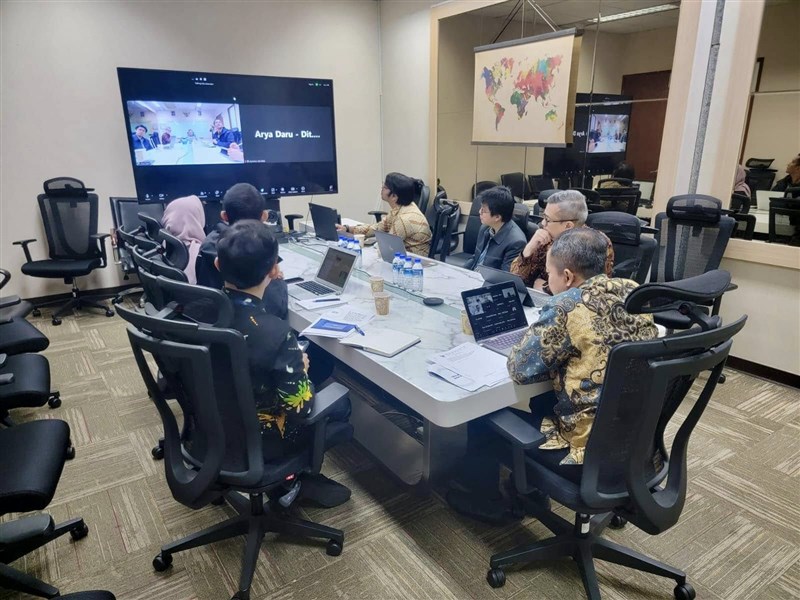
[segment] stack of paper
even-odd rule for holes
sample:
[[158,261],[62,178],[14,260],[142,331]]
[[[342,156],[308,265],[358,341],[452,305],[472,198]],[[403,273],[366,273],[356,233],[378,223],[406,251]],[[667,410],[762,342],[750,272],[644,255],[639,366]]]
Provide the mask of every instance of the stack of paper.
[[429,372],[442,378],[459,387],[468,391],[474,391],[484,386],[490,387],[508,380],[508,373],[506,365],[506,357],[469,341],[446,352],[432,356],[428,368]]
[[304,336],[313,335],[340,339],[359,329],[373,318],[373,314],[356,310],[347,306],[343,306],[326,312],[299,334]]

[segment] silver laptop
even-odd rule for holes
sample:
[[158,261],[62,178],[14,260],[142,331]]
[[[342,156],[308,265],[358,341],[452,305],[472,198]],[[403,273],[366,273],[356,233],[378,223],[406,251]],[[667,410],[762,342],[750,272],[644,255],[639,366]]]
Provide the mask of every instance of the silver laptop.
[[[401,237],[381,231],[375,231],[375,235],[382,259],[386,262],[392,263],[395,253],[400,253],[404,255],[408,254]],[[419,257],[422,258],[421,263],[425,268],[438,264],[434,261]]]
[[339,248],[328,248],[318,271],[313,280],[292,283],[287,286],[289,295],[300,300],[341,294],[350,278],[356,258],[356,254]]
[[508,357],[512,347],[521,341],[528,329],[528,324],[514,282],[508,281],[499,284],[461,292],[462,297],[475,340],[479,345]]

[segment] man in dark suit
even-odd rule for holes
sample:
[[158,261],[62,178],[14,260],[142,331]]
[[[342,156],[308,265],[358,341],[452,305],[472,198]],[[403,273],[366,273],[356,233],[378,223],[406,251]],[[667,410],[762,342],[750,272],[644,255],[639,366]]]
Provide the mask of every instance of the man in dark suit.
[[133,146],[134,150],[141,149],[146,151],[154,149],[152,142],[147,136],[147,129],[144,125],[138,124],[135,129],[135,132],[132,137]]
[[515,201],[509,189],[503,186],[496,186],[480,193],[477,198],[481,203],[479,214],[482,226],[478,233],[476,249],[473,258],[464,266],[472,270],[482,265],[502,270],[509,271],[511,263],[520,253],[525,246],[527,241],[523,232],[512,219]]

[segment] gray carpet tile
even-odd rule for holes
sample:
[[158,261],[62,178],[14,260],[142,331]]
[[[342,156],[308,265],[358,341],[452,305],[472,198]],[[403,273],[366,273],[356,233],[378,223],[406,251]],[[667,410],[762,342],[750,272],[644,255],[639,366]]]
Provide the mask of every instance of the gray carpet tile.
[[[18,421],[57,417],[69,422],[78,456],[66,466],[57,493],[48,511],[57,521],[82,515],[91,529],[88,537],[75,543],[68,535],[12,564],[61,588],[62,593],[99,587],[112,590],[120,600],[217,600],[229,598],[238,586],[243,537],[177,554],[171,571],[156,574],[150,564],[160,545],[230,517],[230,508],[213,506],[193,511],[173,501],[161,465],[149,454],[160,435],[160,421],[135,368],[122,320],[89,313],[66,317],[60,327],[53,327],[45,314],[32,321],[52,340],[46,355],[51,363],[53,387],[62,391],[62,408],[23,409],[13,412]],[[405,599],[472,599],[579,600],[585,597],[577,568],[569,560],[508,569],[506,587],[494,591],[484,580],[490,554],[550,536],[535,518],[497,528],[456,515],[436,494],[424,496],[399,484],[353,442],[329,452],[323,471],[353,489],[352,500],[334,509],[298,508],[298,516],[346,530],[345,550],[340,557],[327,557],[322,544],[268,534],[262,549],[252,588],[252,600]],[[691,480],[681,522],[660,536],[651,536],[631,526],[607,533],[608,538],[686,570],[700,598],[715,600],[780,600],[800,597],[800,391],[728,369],[727,383],[719,386],[692,439],[689,460]],[[596,568],[606,600],[651,600],[672,598],[672,582],[599,561]],[[667,434],[674,435],[686,410],[681,409]],[[23,598],[8,591],[0,591],[0,600]]]

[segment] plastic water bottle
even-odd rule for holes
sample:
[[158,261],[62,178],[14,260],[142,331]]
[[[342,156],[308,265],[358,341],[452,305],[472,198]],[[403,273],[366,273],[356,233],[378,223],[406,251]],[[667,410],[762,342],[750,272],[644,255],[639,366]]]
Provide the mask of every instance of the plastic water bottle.
[[406,255],[403,271],[403,281],[401,287],[409,291],[413,291],[413,266],[412,257]]
[[362,267],[362,250],[359,241],[355,241],[353,250],[356,254],[355,267],[359,269]]
[[356,250],[355,249],[356,241],[352,238],[347,238],[346,243],[346,249],[352,251]]
[[394,258],[392,262],[393,276],[393,284],[400,287],[402,275],[402,270],[404,261],[401,257],[401,253],[395,253]]
[[423,267],[420,258],[415,258],[412,270],[413,291],[422,293],[423,289]]
[[344,248],[348,247],[347,246],[347,238],[344,236],[339,236],[339,244],[338,242],[339,247]]

